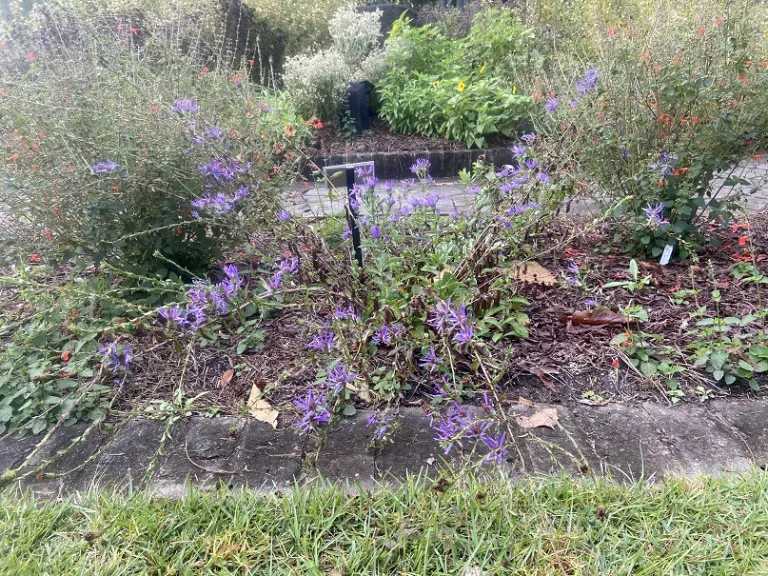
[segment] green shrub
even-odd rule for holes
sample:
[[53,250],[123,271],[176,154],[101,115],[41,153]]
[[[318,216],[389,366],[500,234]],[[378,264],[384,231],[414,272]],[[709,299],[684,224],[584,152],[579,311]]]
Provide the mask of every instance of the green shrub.
[[[666,244],[673,244],[684,258],[701,247],[705,222],[727,225],[742,200],[734,191],[734,185],[747,184],[732,168],[743,158],[765,148],[768,115],[766,60],[759,40],[760,32],[750,24],[754,15],[747,14],[727,20],[721,18],[705,26],[689,29],[683,40],[660,41],[650,50],[643,37],[616,32],[591,62],[600,77],[592,89],[584,91],[584,81],[566,71],[587,67],[567,54],[556,54],[552,59],[560,65],[561,74],[532,73],[530,78],[548,78],[538,86],[542,96],[538,131],[560,144],[563,165],[572,170],[576,181],[592,183],[600,199],[613,209],[613,215],[627,217],[629,224],[628,250],[658,257]],[[622,231],[616,241],[626,241]]]
[[[63,261],[76,257],[95,264],[106,259],[124,267],[166,267],[165,258],[176,262],[181,268],[199,271],[240,239],[243,227],[272,218],[279,207],[281,183],[295,174],[297,158],[288,151],[308,134],[303,122],[282,102],[276,102],[248,83],[243,72],[204,68],[161,34],[147,35],[142,46],[135,42],[136,29],[126,26],[105,33],[83,20],[60,20],[76,41],[31,45],[31,39],[18,36],[0,52],[0,66],[4,71],[0,101],[0,131],[6,144],[3,167],[0,171],[0,200],[28,233],[16,240],[20,249]],[[212,164],[239,167],[233,178],[204,175],[202,166]],[[191,202],[210,196],[215,206],[194,217]]]
[[333,45],[329,48],[292,57],[286,62],[283,80],[286,91],[299,111],[306,116],[316,115],[325,120],[337,120],[345,96],[346,88],[349,83],[363,80],[376,81],[383,71],[383,53],[379,46],[381,35],[381,11],[358,13],[349,5],[335,12],[329,23]]
[[533,34],[521,26],[512,12],[502,9],[490,9],[478,13],[467,38],[458,40],[447,38],[430,25],[412,29],[405,21],[397,21],[386,45],[387,63],[390,71],[379,87],[382,105],[381,115],[393,131],[438,136],[480,147],[486,145],[486,136],[499,133],[509,136],[529,114],[531,98],[517,92],[516,88],[496,75],[494,71],[507,65],[518,55],[527,52]]

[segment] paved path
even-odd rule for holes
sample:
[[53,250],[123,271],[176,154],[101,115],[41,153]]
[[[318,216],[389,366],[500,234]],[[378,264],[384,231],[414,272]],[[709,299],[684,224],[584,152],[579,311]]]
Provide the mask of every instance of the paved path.
[[[170,428],[170,439],[164,442],[165,424],[156,420],[134,419],[115,432],[114,426],[93,430],[86,438],[70,446],[88,428],[84,423],[59,430],[30,462],[33,466],[62,452],[44,471],[66,475],[54,479],[38,473],[20,481],[6,483],[48,497],[96,486],[143,487],[162,495],[174,497],[183,495],[187,481],[201,488],[211,488],[222,482],[230,486],[266,490],[281,489],[322,476],[335,482],[358,482],[367,487],[412,473],[435,474],[443,463],[457,464],[455,459],[446,462],[421,409],[401,409],[393,441],[376,450],[369,449],[371,429],[366,427],[367,412],[344,420],[328,434],[327,442],[320,446],[291,427],[276,430],[255,420],[229,417],[207,418],[197,417],[179,421]],[[603,406],[557,406],[559,426],[526,430],[513,425],[519,453],[513,450],[504,466],[514,478],[529,474],[565,472],[574,476],[609,474],[620,481],[645,477],[656,481],[666,477],[737,472],[753,466],[768,466],[768,400],[730,399],[673,407],[657,404],[630,405],[614,403]],[[0,473],[17,466],[32,451],[39,438],[30,437],[22,440],[0,439]],[[526,415],[551,406],[519,406],[511,407],[510,416]]]
[[[337,181],[338,191],[334,194],[325,183],[312,184],[307,188],[302,185],[296,186],[287,199],[288,210],[293,214],[308,217],[335,214],[343,212],[346,202],[343,182]],[[751,184],[735,186],[734,190],[747,194],[747,211],[752,213],[768,210],[768,154],[764,158],[744,160],[733,169],[732,176],[748,181]],[[438,203],[438,207],[442,213],[449,213],[455,208],[460,212],[468,209],[474,202],[474,196],[455,179],[438,180],[434,189],[444,196]],[[564,209],[570,214],[590,214],[594,212],[594,203],[580,199],[574,199]],[[405,202],[412,197],[421,197],[425,194],[418,187],[414,187],[411,193],[398,195]],[[723,175],[712,180],[712,185],[715,190],[720,188],[725,179]],[[724,189],[721,195],[725,195],[728,189]]]

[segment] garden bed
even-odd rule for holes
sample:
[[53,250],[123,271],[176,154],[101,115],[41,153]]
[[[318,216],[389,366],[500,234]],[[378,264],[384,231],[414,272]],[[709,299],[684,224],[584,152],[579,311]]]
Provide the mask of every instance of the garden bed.
[[[761,309],[760,283],[735,276],[753,257],[763,275],[768,267],[768,214],[759,214],[735,226],[710,230],[708,235],[719,240],[723,247],[706,251],[697,264],[673,259],[667,267],[654,262],[638,261],[639,279],[649,277],[648,284],[633,293],[624,288],[600,288],[611,282],[631,281],[630,260],[612,240],[615,230],[605,225],[585,234],[588,222],[579,218],[559,219],[534,241],[544,255],[537,260],[547,275],[518,282],[519,294],[531,303],[523,309],[530,318],[528,338],[503,339],[498,345],[510,351],[509,366],[497,389],[503,402],[598,403],[609,401],[694,401],[726,396],[758,393],[740,382],[727,386],[672,353],[709,337],[696,328],[698,306],[705,306],[713,316],[713,291],[719,292],[718,317],[740,319]],[[281,413],[293,411],[292,401],[314,388],[319,395],[323,387],[315,383],[325,364],[310,356],[306,345],[334,307],[321,297],[277,312],[262,323],[263,347],[238,356],[231,351],[232,342],[221,342],[226,348],[218,349],[215,345],[200,349],[186,365],[175,341],[162,339],[162,330],[146,330],[136,335],[134,380],[121,392],[118,407],[127,411],[142,410],[149,400],[171,402],[181,378],[187,397],[205,393],[195,410],[241,413],[255,384]],[[626,325],[587,325],[567,320],[576,312],[586,310],[585,300],[596,297],[598,308],[613,316],[630,306],[641,307],[649,319]],[[434,391],[427,374],[416,370],[409,379],[411,390],[400,392],[395,404],[426,406]],[[648,361],[657,368],[632,363],[654,338],[671,351]],[[678,397],[666,388],[667,377],[657,365],[669,356],[670,365],[680,368]],[[748,224],[754,253],[742,242]],[[234,376],[222,386],[222,375],[234,369]],[[578,278],[573,286],[567,280],[575,278],[573,263],[579,266]],[[240,261],[241,271],[251,264],[256,271],[257,262]],[[359,396],[354,398],[358,408],[367,405]],[[391,350],[380,350],[382,364]],[[624,334],[630,335],[627,342],[616,342]]]

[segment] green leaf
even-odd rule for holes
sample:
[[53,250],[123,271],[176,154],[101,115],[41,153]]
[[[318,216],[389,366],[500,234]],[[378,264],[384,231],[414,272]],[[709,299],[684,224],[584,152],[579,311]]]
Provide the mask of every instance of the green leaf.
[[713,377],[716,381],[720,381],[723,377],[724,376],[724,372],[723,371],[718,369],[719,370],[714,370],[712,373]]
[[352,404],[347,404],[344,408],[342,413],[346,416],[354,416],[357,412],[355,406]]
[[2,406],[0,409],[0,422],[4,423],[10,421],[13,415],[13,409],[9,406]]

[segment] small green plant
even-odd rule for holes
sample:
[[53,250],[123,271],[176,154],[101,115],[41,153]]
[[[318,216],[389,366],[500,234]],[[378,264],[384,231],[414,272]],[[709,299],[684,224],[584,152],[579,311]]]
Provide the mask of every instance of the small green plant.
[[636,260],[632,259],[629,265],[629,270],[632,280],[628,281],[622,281],[610,282],[604,285],[603,288],[624,288],[633,294],[641,290],[646,286],[650,285],[652,281],[652,276],[648,275],[642,278],[639,277],[639,268]]

